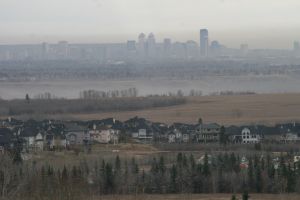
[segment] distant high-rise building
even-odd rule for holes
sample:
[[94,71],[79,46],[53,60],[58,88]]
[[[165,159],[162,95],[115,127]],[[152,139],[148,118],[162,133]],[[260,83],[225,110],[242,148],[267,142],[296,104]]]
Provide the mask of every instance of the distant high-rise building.
[[210,51],[212,55],[216,56],[220,54],[221,45],[220,44],[218,41],[215,40],[211,42]]
[[146,35],[143,33],[141,33],[138,37],[137,51],[139,56],[142,57],[144,57],[146,53],[146,40],[145,42],[146,38],[145,40]]
[[69,55],[69,51],[70,51],[69,47],[69,43],[66,41],[60,41],[58,44],[58,46],[57,53],[60,58],[64,58],[64,59],[68,57]]
[[134,40],[128,40],[127,43],[127,57],[129,58],[133,58],[133,57],[135,58],[137,53],[136,48],[136,41]]
[[164,51],[165,56],[170,56],[171,54],[172,44],[171,39],[167,38],[165,38],[164,41],[163,45]]
[[136,51],[136,41],[134,40],[128,40],[127,43],[127,51]]
[[198,57],[198,53],[199,53],[198,49],[198,45],[197,42],[193,41],[194,40],[190,40],[186,42],[186,57],[189,58],[193,58]]
[[178,58],[182,59],[187,57],[186,54],[187,56],[186,49],[186,43],[179,42],[175,42],[173,45],[173,52],[172,52],[175,57]]
[[208,30],[206,29],[201,29],[200,32],[200,55],[204,57],[208,56],[209,46],[209,39]]
[[299,52],[300,50],[300,45],[299,41],[295,41],[294,44],[293,50],[296,52]]
[[242,56],[246,56],[248,53],[249,48],[248,44],[241,44],[240,47],[240,51],[242,55]]
[[153,33],[151,33],[148,35],[147,44],[147,55],[150,57],[155,57],[157,52],[156,49],[156,42],[155,37]]
[[49,44],[45,42],[43,43],[42,44],[42,58],[45,59],[48,57],[49,53]]

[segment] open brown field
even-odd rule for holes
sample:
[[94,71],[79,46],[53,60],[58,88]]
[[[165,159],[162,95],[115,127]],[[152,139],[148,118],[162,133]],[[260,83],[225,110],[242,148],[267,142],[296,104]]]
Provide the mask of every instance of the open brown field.
[[[191,195],[192,194],[178,194],[174,195],[146,195],[128,196],[124,195],[120,196],[119,195],[111,196],[107,196],[95,197],[95,199],[110,200],[154,200],[152,199],[159,200],[230,200],[232,195],[228,194],[198,194],[200,195],[195,194]],[[285,199],[294,200],[298,200],[300,199],[300,195],[292,194],[250,194],[250,196],[249,200],[287,200]],[[243,195],[239,194],[235,196],[237,197],[237,199],[241,200]]]
[[126,120],[135,116],[144,117],[150,120],[159,122],[170,123],[176,122],[195,123],[199,117],[203,118],[205,122],[217,122],[223,124],[233,124],[256,123],[271,124],[279,122],[283,122],[300,121],[300,94],[294,94],[290,93],[288,94],[263,94],[239,96],[212,96],[194,97],[188,98],[187,104],[175,106],[135,111],[113,112],[90,114],[82,114],[63,116],[66,118],[73,118],[85,120],[106,118],[109,117],[114,117],[120,120]]

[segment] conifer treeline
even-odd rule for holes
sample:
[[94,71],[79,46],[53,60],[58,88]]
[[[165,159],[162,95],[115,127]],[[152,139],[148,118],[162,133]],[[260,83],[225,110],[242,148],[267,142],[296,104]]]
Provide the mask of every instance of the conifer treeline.
[[300,164],[290,164],[291,156],[281,156],[278,164],[274,162],[270,155],[263,157],[255,155],[248,157],[248,168],[240,168],[240,156],[233,153],[229,154],[225,153],[212,157],[205,154],[204,159],[198,162],[192,154],[188,155],[179,152],[174,162],[166,163],[165,157],[155,157],[147,164],[139,164],[135,158],[128,160],[121,160],[118,155],[111,163],[104,160],[100,162],[90,163],[83,161],[77,166],[66,166],[59,168],[49,165],[50,164],[39,166],[35,163],[28,164],[15,164],[8,158],[1,158],[0,171],[0,189],[1,197],[12,197],[16,199],[80,199],[90,195],[123,194],[139,194],[194,193],[242,193],[246,191],[250,193],[287,193],[300,192]]

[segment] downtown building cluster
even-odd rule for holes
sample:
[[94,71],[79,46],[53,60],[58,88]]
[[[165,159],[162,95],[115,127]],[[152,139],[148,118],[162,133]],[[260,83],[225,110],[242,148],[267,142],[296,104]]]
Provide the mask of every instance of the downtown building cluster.
[[295,41],[293,49],[271,50],[273,49],[249,49],[248,44],[241,44],[239,48],[228,48],[216,40],[210,39],[208,29],[201,29],[199,33],[199,41],[189,40],[185,42],[172,41],[172,38],[165,38],[162,40],[158,41],[152,32],[147,35],[143,33],[139,34],[136,40],[129,40],[123,43],[81,44],[70,43],[67,41],[60,41],[55,44],[49,43],[21,45],[0,45],[0,61],[23,60],[93,60],[103,62],[132,61],[162,60],[175,59],[193,59],[197,60],[202,59],[229,58],[242,58],[254,56],[291,56],[298,57],[300,54],[300,47],[299,42]]

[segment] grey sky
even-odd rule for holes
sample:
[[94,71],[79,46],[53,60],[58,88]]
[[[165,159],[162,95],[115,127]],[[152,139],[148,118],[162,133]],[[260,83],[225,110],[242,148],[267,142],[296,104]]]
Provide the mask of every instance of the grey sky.
[[184,41],[188,39],[198,40],[199,29],[204,27],[210,30],[210,39],[217,39],[228,46],[236,47],[241,43],[249,43],[251,47],[270,48],[288,48],[294,40],[300,40],[300,0],[295,0],[0,0],[0,43],[22,43],[47,41],[52,42],[66,38],[72,42],[122,42],[128,39],[135,39],[139,32],[154,32],[159,42],[165,37],[170,37],[174,40]]

